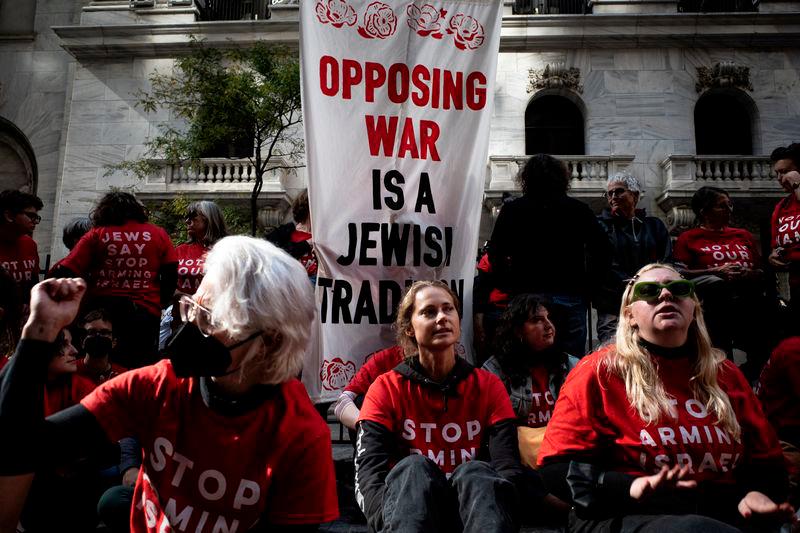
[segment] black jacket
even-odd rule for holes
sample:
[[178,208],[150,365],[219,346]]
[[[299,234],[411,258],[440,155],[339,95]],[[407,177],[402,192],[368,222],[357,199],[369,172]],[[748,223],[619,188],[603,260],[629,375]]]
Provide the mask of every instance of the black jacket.
[[[386,478],[393,465],[410,453],[406,444],[401,443],[396,435],[383,425],[370,421],[359,421],[358,426],[358,435],[356,455],[356,499],[367,519],[370,531],[380,531],[383,527],[383,508]],[[477,459],[489,462],[498,474],[516,485],[520,498],[528,504],[534,504],[540,501],[546,493],[540,477],[526,472],[520,461],[516,427],[513,418],[498,423],[488,429]],[[408,379],[441,392],[446,397],[454,397],[459,383],[476,370],[473,366],[461,358],[457,358],[455,367],[442,383],[433,382],[422,373],[422,368],[417,358],[408,358],[391,371],[397,372]]]
[[589,290],[605,278],[611,262],[610,246],[603,230],[590,208],[586,204],[566,195],[541,199],[526,195],[505,204],[500,212],[491,237],[490,260],[501,289],[514,295],[524,293],[543,293],[588,296]]

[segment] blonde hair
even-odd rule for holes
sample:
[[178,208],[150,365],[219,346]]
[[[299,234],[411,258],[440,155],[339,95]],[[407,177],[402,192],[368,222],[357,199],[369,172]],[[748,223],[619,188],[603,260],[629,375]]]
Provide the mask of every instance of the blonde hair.
[[239,340],[258,330],[273,337],[276,348],[263,357],[253,353],[243,360],[241,366],[242,373],[255,374],[256,381],[267,384],[282,383],[298,375],[310,336],[311,327],[315,312],[313,290],[303,266],[288,254],[265,240],[242,236],[228,236],[217,242],[207,256],[205,279],[211,283],[213,294],[212,322],[225,330],[232,339]]
[[[616,349],[610,351],[605,359],[608,369],[624,381],[627,398],[641,419],[650,425],[672,410],[671,397],[665,390],[653,360],[639,343],[640,337],[638,328],[632,326],[627,318],[630,314],[629,307],[632,303],[634,282],[643,274],[654,269],[669,270],[680,276],[677,270],[668,265],[653,263],[642,267],[628,284],[622,298],[616,336]],[[688,342],[694,343],[696,358],[690,384],[694,398],[704,404],[708,412],[716,415],[719,425],[729,432],[736,440],[740,439],[741,429],[727,394],[719,387],[718,372],[726,357],[723,352],[712,347],[710,339],[704,320],[701,306],[697,296],[692,295],[695,304],[694,319],[689,327]]]
[[455,292],[445,283],[441,281],[415,281],[408,289],[398,306],[395,327],[398,345],[402,347],[406,356],[414,355],[417,351],[417,343],[414,336],[410,336],[406,333],[411,326],[411,319],[414,309],[415,299],[418,292],[426,288],[435,288],[443,290],[449,294],[458,313],[460,319],[461,312],[459,299]]

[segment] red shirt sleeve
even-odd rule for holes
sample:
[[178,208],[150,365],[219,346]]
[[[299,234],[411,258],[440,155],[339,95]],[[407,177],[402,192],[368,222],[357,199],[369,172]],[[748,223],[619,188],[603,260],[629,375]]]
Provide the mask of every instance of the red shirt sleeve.
[[267,504],[269,523],[289,525],[298,524],[316,524],[335,520],[339,515],[336,481],[332,457],[330,434],[325,427],[325,432],[303,438],[302,444],[293,449],[294,453],[282,462],[289,466],[276,473],[274,484],[281,487]]
[[599,373],[606,370],[596,368],[600,353],[593,357],[585,358],[568,374],[555,405],[553,415],[548,424],[538,457],[539,466],[556,461],[560,458],[572,456],[583,456],[597,452],[606,439],[610,439],[613,432],[603,412],[603,399],[600,393]]
[[163,249],[161,259],[161,264],[178,263],[178,258],[174,246],[168,234],[163,228],[156,226],[161,237]]
[[800,428],[800,337],[791,337],[783,341],[776,347],[761,374],[758,387],[758,396],[766,416],[779,436],[784,428]]
[[86,276],[89,272],[92,264],[92,260],[96,257],[97,229],[92,229],[82,237],[76,245],[67,256],[61,262],[62,265],[79,275]]
[[785,201],[785,199],[781,199],[776,205],[773,211],[771,218],[771,223],[770,227],[771,235],[771,240],[770,249],[774,249],[778,247],[777,243],[778,233],[778,224],[777,222],[780,212]]
[[488,400],[489,424],[492,426],[502,421],[509,419],[516,419],[516,415],[511,404],[509,395],[501,381],[495,374],[481,369],[476,369],[480,376],[480,387],[479,394],[484,395]]
[[676,242],[673,253],[675,260],[686,265],[689,269],[693,263],[689,245],[689,229],[679,235]]
[[391,413],[396,411],[393,399],[389,390],[389,374],[383,374],[370,386],[365,398],[360,412],[359,421],[366,420],[378,423],[382,425],[391,431],[395,431],[395,422]]
[[87,396],[80,403],[92,413],[111,441],[117,441],[125,437],[138,436],[143,428],[149,427],[158,417],[158,409],[154,401],[158,387],[157,382],[163,380],[167,371],[165,365],[160,364],[126,372],[98,386]]
[[346,387],[345,391],[352,392],[358,395],[365,395],[371,384],[381,375],[396,367],[403,359],[404,355],[403,350],[400,346],[393,346],[393,347],[383,350],[377,352],[368,359]]

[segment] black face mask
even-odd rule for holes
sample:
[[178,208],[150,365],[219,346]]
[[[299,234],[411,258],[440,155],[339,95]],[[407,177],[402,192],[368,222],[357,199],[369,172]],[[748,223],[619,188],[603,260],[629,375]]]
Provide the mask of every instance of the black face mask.
[[112,348],[112,339],[106,336],[94,334],[89,334],[84,338],[83,345],[84,350],[90,358],[100,358],[110,355]]
[[188,322],[182,324],[172,337],[165,349],[165,353],[169,357],[176,375],[180,377],[208,377],[221,376],[231,373],[227,371],[232,362],[231,350],[248,342],[261,334],[261,332],[257,332],[243,340],[227,347],[213,336],[204,336],[194,323]]

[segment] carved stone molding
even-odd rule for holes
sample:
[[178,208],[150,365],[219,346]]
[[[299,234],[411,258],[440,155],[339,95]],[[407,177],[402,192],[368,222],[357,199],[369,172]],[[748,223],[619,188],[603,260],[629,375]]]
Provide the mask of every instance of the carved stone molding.
[[750,67],[740,66],[732,61],[722,61],[715,64],[711,67],[697,67],[698,81],[696,85],[696,91],[699,93],[705,90],[713,88],[728,88],[733,87],[749,91],[753,91],[753,87],[750,80]]
[[548,63],[543,69],[529,69],[529,84],[526,92],[531,93],[543,89],[569,89],[579,93],[583,93],[583,87],[580,83],[580,69],[575,67],[567,68],[563,62]]
[[691,227],[694,223],[695,219],[695,215],[691,208],[686,206],[678,206],[670,209],[667,213],[667,225],[671,234],[675,235]]

